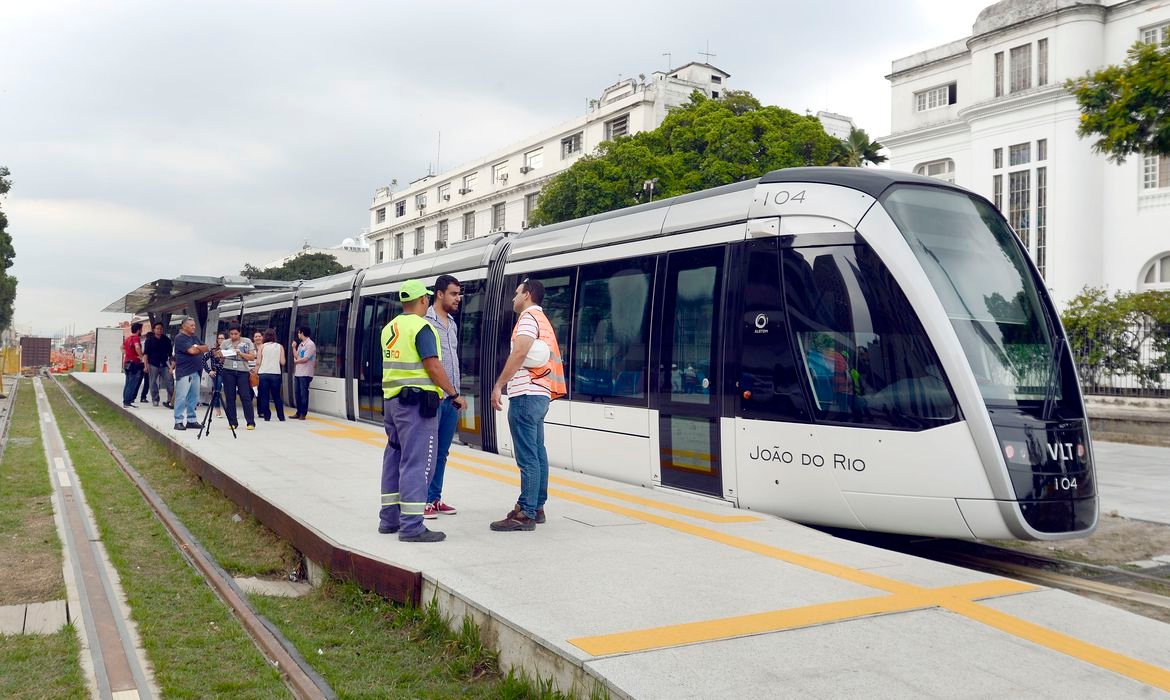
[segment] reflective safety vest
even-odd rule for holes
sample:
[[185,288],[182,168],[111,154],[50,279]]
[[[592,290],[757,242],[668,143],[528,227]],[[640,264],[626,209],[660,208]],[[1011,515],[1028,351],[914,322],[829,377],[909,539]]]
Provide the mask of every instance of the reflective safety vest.
[[[522,312],[521,316],[526,313],[531,315],[538,325],[538,339],[544,342],[549,349],[549,359],[545,364],[539,367],[521,369],[528,372],[532,382],[548,390],[553,401],[567,395],[567,390],[561,353],[555,333],[546,315],[542,312],[530,309]],[[514,346],[519,323],[513,328],[512,341]]]
[[[435,385],[425,370],[416,345],[416,336],[423,331],[435,334],[434,328],[422,317],[412,314],[403,313],[392,320],[382,329],[381,340],[383,355],[383,366],[382,385],[384,398],[389,399],[398,395],[404,387],[411,386],[441,394],[441,389]],[[436,350],[441,352],[436,334]]]

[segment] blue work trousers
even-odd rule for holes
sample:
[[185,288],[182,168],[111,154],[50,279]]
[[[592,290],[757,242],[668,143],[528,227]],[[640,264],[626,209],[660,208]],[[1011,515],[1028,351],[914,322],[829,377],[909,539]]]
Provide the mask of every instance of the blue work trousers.
[[129,369],[125,371],[125,381],[122,402],[124,406],[130,406],[135,400],[142,376],[144,365],[141,363],[129,363]]
[[436,462],[427,492],[427,503],[433,503],[441,499],[445,467],[450,447],[458,426],[459,410],[454,404],[452,398],[447,397],[440,404],[438,414],[438,446]]
[[536,519],[536,510],[542,508],[547,500],[547,493],[549,474],[549,463],[545,446],[544,421],[550,402],[549,397],[533,395],[520,395],[508,400],[508,421],[513,443],[514,454],[521,474],[521,491],[518,505],[530,519]]
[[418,405],[404,405],[398,398],[384,399],[384,426],[388,441],[384,452],[381,482],[380,524],[387,528],[399,527],[399,537],[408,537],[420,534],[424,530],[423,515],[428,484],[436,458],[438,438],[438,417],[424,418],[420,416]]
[[198,423],[196,413],[199,400],[200,378],[202,374],[198,372],[178,377],[175,382],[174,411],[174,420],[175,424],[184,423]]

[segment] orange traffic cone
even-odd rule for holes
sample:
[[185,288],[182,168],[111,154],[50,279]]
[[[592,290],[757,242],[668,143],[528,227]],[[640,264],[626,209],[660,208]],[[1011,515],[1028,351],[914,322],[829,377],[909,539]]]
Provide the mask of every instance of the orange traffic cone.
[[103,358],[102,367],[102,373],[108,373],[108,367],[107,360],[104,356]]

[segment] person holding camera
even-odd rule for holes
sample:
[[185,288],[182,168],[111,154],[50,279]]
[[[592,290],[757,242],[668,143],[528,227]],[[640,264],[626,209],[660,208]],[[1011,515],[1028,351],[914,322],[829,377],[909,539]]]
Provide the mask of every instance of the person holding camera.
[[438,437],[438,411],[443,395],[448,395],[459,410],[466,406],[442,366],[438,335],[433,327],[424,319],[432,293],[419,280],[406,280],[398,292],[404,311],[383,328],[381,335],[383,362],[384,425],[388,440],[383,456],[379,534],[398,533],[398,540],[408,542],[437,542],[445,539],[445,533],[429,530],[424,526],[423,518],[430,472],[434,468]]
[[242,406],[247,429],[254,430],[255,426],[249,368],[248,363],[256,358],[256,350],[250,340],[241,336],[239,323],[232,323],[229,327],[227,339],[221,342],[219,347],[223,360],[222,384],[224,391],[224,406],[230,426],[234,428],[238,427],[236,400],[237,395]]

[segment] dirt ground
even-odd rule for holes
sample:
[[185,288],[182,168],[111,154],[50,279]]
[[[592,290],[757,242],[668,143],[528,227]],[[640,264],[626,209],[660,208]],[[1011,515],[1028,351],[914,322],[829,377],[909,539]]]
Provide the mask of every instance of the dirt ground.
[[1142,521],[1125,519],[1114,515],[1102,514],[1094,534],[1086,538],[1047,542],[1031,542],[995,543],[1046,556],[1105,565],[1120,565],[1139,560],[1148,560],[1156,556],[1165,555],[1170,556],[1170,526]]

